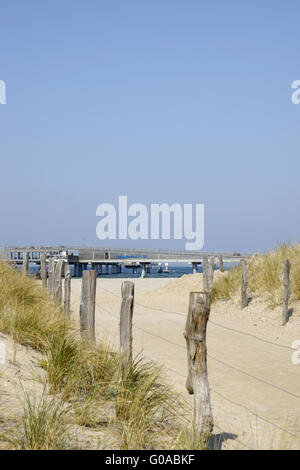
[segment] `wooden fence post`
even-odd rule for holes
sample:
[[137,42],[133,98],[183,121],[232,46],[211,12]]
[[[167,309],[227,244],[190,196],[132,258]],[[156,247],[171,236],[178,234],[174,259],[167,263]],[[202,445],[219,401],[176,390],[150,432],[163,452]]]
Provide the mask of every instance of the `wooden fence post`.
[[121,289],[122,297],[122,301],[120,313],[120,350],[124,369],[131,365],[132,359],[132,323],[134,303],[134,283],[130,281],[123,281]]
[[23,252],[23,273],[27,275],[28,274],[29,264],[28,252]]
[[203,258],[203,288],[204,292],[209,292],[209,288],[208,273],[209,269],[208,258],[209,257],[205,256]]
[[47,277],[46,260],[46,255],[45,253],[41,253],[40,256],[40,272],[42,281],[42,285],[45,289],[47,286]]
[[59,259],[56,264],[54,272],[53,294],[54,298],[56,298],[58,302],[60,302],[61,304],[62,298],[62,277],[64,260],[63,259]]
[[71,272],[69,263],[64,263],[64,277],[65,275],[64,284],[64,313],[67,318],[70,318],[70,306],[71,286]]
[[223,259],[222,253],[220,253],[219,256],[219,268],[220,272],[224,272],[224,268]]
[[242,273],[242,279],[241,298],[241,309],[243,309],[247,307],[248,305],[248,298],[247,294],[248,282],[248,267],[247,262],[244,258],[240,263],[241,263]]
[[191,292],[189,300],[189,308],[184,335],[187,346],[188,374],[186,383],[186,387],[189,394],[194,394],[194,407],[193,426],[195,435],[200,441],[203,448],[207,448],[210,437],[213,430],[213,420],[212,409],[210,399],[210,391],[208,382],[207,367],[206,329],[210,311],[210,295],[206,292]]
[[289,317],[289,313],[288,304],[290,296],[290,263],[288,259],[287,259],[285,260],[284,261],[284,271],[283,275],[284,281],[284,291],[283,300],[282,321],[282,325],[284,326],[288,321]]
[[81,295],[80,310],[80,327],[82,335],[84,338],[92,342],[95,342],[95,307],[96,287],[97,275],[96,271],[92,270],[83,270]]
[[213,287],[214,279],[215,261],[215,258],[211,256],[208,271],[208,286],[209,290],[208,290],[210,293]]
[[48,291],[50,296],[52,297],[53,295],[54,277],[55,262],[53,257],[50,257],[48,263]]

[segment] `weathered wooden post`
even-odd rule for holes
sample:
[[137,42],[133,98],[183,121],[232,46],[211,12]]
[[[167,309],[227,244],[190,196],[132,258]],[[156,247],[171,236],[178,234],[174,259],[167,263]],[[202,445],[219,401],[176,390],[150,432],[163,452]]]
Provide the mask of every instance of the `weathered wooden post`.
[[42,281],[42,285],[45,289],[47,286],[47,277],[46,260],[46,255],[45,253],[41,253],[40,256],[40,272]]
[[64,315],[68,318],[70,318],[70,306],[71,286],[71,272],[69,263],[64,262],[64,277],[65,275],[64,284],[64,307],[63,305]]
[[48,263],[48,291],[50,296],[53,296],[54,278],[54,276],[55,262],[53,257],[50,257]]
[[95,307],[96,289],[97,275],[96,271],[92,270],[83,270],[82,283],[81,295],[80,310],[80,327],[82,336],[86,339],[92,342],[95,342]]
[[203,288],[204,292],[209,292],[209,284],[208,275],[209,267],[208,258],[209,257],[205,256],[203,258]]
[[224,268],[223,259],[222,253],[219,253],[219,268],[220,272],[224,272]]
[[131,364],[132,360],[132,323],[134,303],[134,283],[130,281],[124,281],[121,288],[122,298],[121,308],[120,315],[120,349],[122,360],[123,366],[125,369]]
[[23,252],[23,273],[27,275],[28,274],[29,264],[28,252]]
[[248,267],[247,262],[244,258],[240,263],[241,264],[242,272],[242,278],[241,297],[241,309],[243,309],[247,307],[248,305],[248,298],[247,294],[248,282]]
[[284,260],[284,268],[283,272],[284,284],[283,304],[282,317],[282,325],[284,326],[288,321],[289,317],[289,313],[288,304],[290,296],[290,263],[288,259]]
[[208,286],[209,290],[208,290],[210,293],[213,287],[214,279],[215,261],[215,258],[211,256],[208,271]]
[[194,407],[193,426],[195,435],[199,440],[203,448],[207,448],[210,437],[213,430],[213,420],[212,409],[210,399],[210,391],[208,381],[207,366],[206,331],[210,310],[210,295],[206,292],[191,292],[189,300],[189,308],[184,335],[187,346],[188,374],[186,384],[187,392],[194,395]]
[[57,299],[57,301],[61,303],[62,299],[62,277],[64,260],[63,259],[59,259],[56,264],[54,272],[53,297]]

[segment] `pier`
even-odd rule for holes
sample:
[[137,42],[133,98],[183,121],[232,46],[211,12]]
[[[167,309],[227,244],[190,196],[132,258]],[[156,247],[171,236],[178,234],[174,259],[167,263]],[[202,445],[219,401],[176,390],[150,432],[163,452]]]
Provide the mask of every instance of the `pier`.
[[242,253],[201,252],[170,250],[161,250],[95,247],[57,246],[24,246],[22,247],[5,247],[2,251],[2,256],[6,261],[19,265],[23,264],[24,258],[28,259],[28,263],[40,264],[41,254],[45,253],[47,264],[50,258],[59,259],[63,259],[73,267],[73,272],[75,277],[81,277],[84,270],[93,269],[97,271],[98,275],[118,274],[125,270],[131,271],[134,275],[141,271],[141,276],[144,277],[151,272],[155,265],[158,267],[158,272],[168,272],[168,264],[175,263],[191,264],[191,271],[195,273],[205,257],[212,258],[219,262],[220,268],[223,267],[223,262],[230,263],[235,263],[242,259],[252,256],[252,254]]

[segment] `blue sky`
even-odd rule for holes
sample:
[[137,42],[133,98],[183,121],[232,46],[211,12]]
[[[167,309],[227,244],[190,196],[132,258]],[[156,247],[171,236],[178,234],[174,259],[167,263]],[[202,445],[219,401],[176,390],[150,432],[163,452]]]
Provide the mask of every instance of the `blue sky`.
[[[252,251],[271,249],[279,242],[299,242],[300,105],[293,105],[291,83],[300,78],[299,39],[300,4],[298,0],[246,1],[154,0],[148,1],[118,0],[56,1],[11,1],[1,2],[0,51],[0,77],[7,85],[7,105],[0,105],[0,145],[1,167],[0,204],[0,245],[57,243],[64,244],[100,244],[96,237],[96,207],[103,202],[116,203],[119,195],[126,194],[130,203],[205,203],[205,250]],[[107,242],[108,245],[173,248],[183,249],[184,241]]]

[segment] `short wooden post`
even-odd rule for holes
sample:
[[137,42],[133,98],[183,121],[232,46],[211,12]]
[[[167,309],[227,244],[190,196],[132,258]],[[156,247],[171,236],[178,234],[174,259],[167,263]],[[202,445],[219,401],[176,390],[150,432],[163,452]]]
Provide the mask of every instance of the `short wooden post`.
[[240,263],[241,263],[242,273],[242,279],[241,298],[241,309],[243,309],[247,307],[248,305],[248,297],[247,293],[248,283],[248,267],[247,262],[244,258]]
[[70,318],[70,306],[71,286],[71,272],[69,263],[64,263],[64,277],[65,275],[64,282],[64,305],[63,309],[64,311],[64,315],[68,318]]
[[64,260],[63,259],[59,259],[56,264],[54,272],[54,280],[53,291],[53,295],[57,300],[57,301],[61,303],[62,299],[62,277]]
[[29,263],[28,252],[23,252],[23,273],[27,275],[28,273],[29,267]]
[[211,256],[208,271],[208,285],[209,291],[210,293],[213,287],[214,279],[215,262],[215,258]]
[[209,257],[205,256],[203,258],[203,288],[204,292],[209,292],[209,279],[208,281],[209,272],[208,274],[209,268],[208,258]]
[[41,253],[40,256],[40,272],[42,281],[42,285],[45,289],[47,286],[47,277],[46,260],[46,255],[45,253]]
[[131,364],[132,360],[132,323],[134,303],[134,283],[130,281],[124,281],[121,288],[122,298],[121,308],[120,315],[120,351],[122,359],[123,367],[127,367]]
[[219,268],[220,272],[224,272],[224,268],[223,259],[222,253],[219,253]]
[[53,296],[54,278],[54,276],[55,262],[53,257],[50,257],[48,263],[48,291],[50,296]]
[[282,323],[283,327],[288,321],[289,317],[289,311],[288,304],[290,296],[290,262],[287,258],[285,261],[284,259],[284,268],[283,272],[284,284],[283,304],[282,317]]
[[95,342],[95,307],[96,289],[97,275],[96,271],[92,270],[83,270],[82,281],[81,297],[80,308],[80,328],[82,336],[86,339],[92,342]]
[[187,346],[188,374],[186,384],[187,392],[194,395],[194,407],[193,426],[195,434],[198,438],[203,448],[207,448],[210,437],[213,430],[213,420],[212,409],[210,399],[210,391],[208,382],[207,365],[206,331],[210,310],[210,295],[206,292],[190,292],[189,306],[184,335]]

